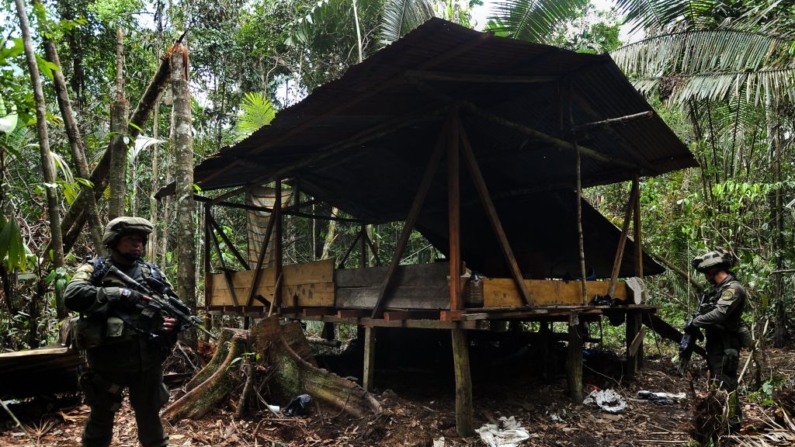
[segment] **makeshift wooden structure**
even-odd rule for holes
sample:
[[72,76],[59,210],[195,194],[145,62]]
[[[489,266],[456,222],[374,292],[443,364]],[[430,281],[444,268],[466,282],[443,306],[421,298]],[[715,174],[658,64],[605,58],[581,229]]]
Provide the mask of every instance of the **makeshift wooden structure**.
[[[625,318],[628,354],[626,375],[632,377],[642,356],[642,316],[654,310],[617,278],[647,276],[664,270],[642,251],[639,179],[698,165],[689,151],[627,80],[609,56],[578,54],[557,48],[501,38],[434,19],[351,69],[340,79],[318,88],[302,102],[280,112],[273,123],[197,166],[194,179],[204,191],[226,189],[224,193],[205,201],[206,310],[211,313],[234,313],[257,318],[274,314],[285,318],[354,324],[365,327],[364,388],[373,385],[375,327],[430,328],[452,331],[459,434],[473,433],[467,330],[488,330],[491,321],[569,321],[569,371],[572,399],[582,400],[582,322],[608,311]],[[363,225],[344,258],[285,266],[282,254],[282,220],[285,215],[321,219],[305,211],[315,202],[329,203],[356,218],[340,220]],[[250,264],[220,229],[212,211],[219,206],[271,212],[257,264]],[[580,197],[585,186],[631,181],[622,228],[610,223]],[[363,226],[391,221],[406,221],[395,252],[381,266],[368,268],[363,254],[379,255]],[[444,262],[425,265],[401,265],[407,241],[415,229],[444,254]],[[293,188],[294,203],[275,202],[271,209],[243,205],[226,200],[271,183],[275,197],[283,197],[282,188]],[[480,307],[467,307],[468,271],[485,274]],[[222,239],[243,269],[235,272],[228,265],[210,266],[211,249],[220,253],[218,238]],[[594,296],[620,299],[626,305],[614,307],[594,305]],[[361,256],[358,269],[343,269],[356,248]],[[263,260],[271,249],[275,265],[263,269]],[[158,196],[174,193],[172,184],[159,192]],[[298,191],[313,199],[300,204]]]

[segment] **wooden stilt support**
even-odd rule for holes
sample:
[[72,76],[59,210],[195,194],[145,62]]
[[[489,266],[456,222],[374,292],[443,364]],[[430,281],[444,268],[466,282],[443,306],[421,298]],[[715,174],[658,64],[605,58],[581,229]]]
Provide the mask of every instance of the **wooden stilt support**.
[[457,109],[452,109],[450,113],[447,142],[448,192],[448,234],[449,248],[448,252],[449,266],[449,283],[450,311],[463,310],[463,304],[459,279],[462,272],[462,263],[460,245],[460,184],[459,131],[460,123]]
[[454,361],[456,389],[456,427],[458,435],[462,437],[471,436],[474,432],[472,388],[469,354],[466,332],[462,329],[452,329],[452,342]]
[[630,220],[632,216],[635,206],[638,192],[637,188],[637,184],[633,182],[633,186],[631,192],[627,205],[621,234],[615,256],[614,261],[609,289],[608,296],[613,297],[614,295],[624,251],[629,229]]
[[[633,181],[633,186],[637,191],[635,198],[633,231],[634,229],[635,258],[635,275],[639,278],[643,279],[643,256],[642,227],[640,209],[639,175],[635,174]],[[636,369],[642,369],[644,353],[642,338],[637,349],[636,357]],[[641,316],[637,315],[637,330],[641,327]]]
[[376,332],[376,328],[368,326],[364,328],[364,354],[363,381],[363,388],[370,393],[373,389],[374,380],[375,362]]
[[580,322],[576,312],[571,312],[568,327],[568,343],[567,360],[566,365],[568,386],[571,399],[576,404],[580,404],[584,401],[583,390],[583,358],[582,354],[583,348],[583,340]]
[[635,355],[631,355],[633,348],[633,341],[634,343],[640,332],[642,320],[641,312],[628,310],[626,318],[626,340],[627,352],[625,378],[628,380],[634,380],[636,374],[639,368],[639,359],[642,355],[642,340],[635,346]]
[[542,377],[547,380],[550,376],[549,366],[550,362],[549,354],[551,334],[550,322],[543,321],[540,322],[539,335],[541,345],[542,367]]

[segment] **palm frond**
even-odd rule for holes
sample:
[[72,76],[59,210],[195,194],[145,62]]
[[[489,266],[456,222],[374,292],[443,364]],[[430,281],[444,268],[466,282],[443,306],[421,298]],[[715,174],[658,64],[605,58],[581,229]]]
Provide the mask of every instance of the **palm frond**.
[[407,33],[434,16],[433,7],[432,3],[428,0],[387,0],[384,7],[381,25],[381,45],[387,45],[397,40]]
[[778,36],[732,29],[719,29],[666,34],[654,37],[617,49],[610,54],[624,72],[636,79],[636,84],[653,79],[672,79],[665,83],[672,86],[672,91],[665,95],[676,105],[692,99],[702,100],[720,100],[744,94],[748,102],[756,103],[768,95],[779,97],[792,94],[794,68],[788,55],[791,42]]
[[274,119],[276,112],[274,108],[268,99],[263,93],[257,92],[251,92],[245,94],[242,104],[241,103],[242,114],[237,124],[237,129],[239,133],[245,136],[249,135],[264,126],[269,124]]
[[581,10],[588,5],[588,0],[498,0],[493,6],[489,29],[497,33],[507,35],[517,39],[544,44],[552,33],[556,26],[577,17]]
[[715,8],[721,3],[715,0],[617,0],[616,5],[619,12],[625,15],[625,23],[631,24],[630,34],[640,30],[653,33],[657,33],[665,31],[671,31],[676,28],[692,30],[704,25],[704,22],[712,22]]

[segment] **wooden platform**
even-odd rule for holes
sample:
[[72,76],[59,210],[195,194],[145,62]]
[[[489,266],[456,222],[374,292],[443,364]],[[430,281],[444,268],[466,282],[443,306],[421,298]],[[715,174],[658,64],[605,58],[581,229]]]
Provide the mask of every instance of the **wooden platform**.
[[[524,306],[514,280],[507,278],[483,278],[483,307],[450,310],[449,264],[445,262],[397,267],[385,301],[383,318],[371,318],[383,282],[388,272],[387,267],[377,267],[345,270],[335,269],[333,260],[283,266],[280,298],[275,301],[276,283],[276,271],[268,268],[262,270],[259,284],[252,288],[256,272],[250,271],[207,275],[207,313],[261,317],[274,313],[286,318],[362,325],[368,327],[389,327],[458,329],[489,329],[488,320],[544,320],[567,319],[572,312],[582,315],[598,315],[609,309],[620,312],[631,310],[642,312],[654,312],[655,306],[633,305],[612,307],[583,304],[581,281],[545,280],[528,279],[523,281],[532,303]],[[609,288],[609,281],[587,281],[588,297],[607,295]],[[613,297],[625,301],[631,293],[624,282],[619,281]],[[467,278],[461,278],[462,291],[466,286]]]
[[79,356],[78,352],[62,346],[52,346],[32,350],[20,351],[0,354],[0,399],[19,399],[48,394],[74,392],[78,391],[77,380],[77,366],[83,363],[83,359]]

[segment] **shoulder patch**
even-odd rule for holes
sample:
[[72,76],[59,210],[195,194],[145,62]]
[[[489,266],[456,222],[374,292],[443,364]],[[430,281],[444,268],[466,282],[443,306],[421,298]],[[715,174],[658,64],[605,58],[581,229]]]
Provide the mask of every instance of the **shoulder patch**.
[[727,288],[727,289],[723,291],[720,297],[721,300],[726,301],[731,301],[735,299],[736,295],[735,289],[733,288]]

